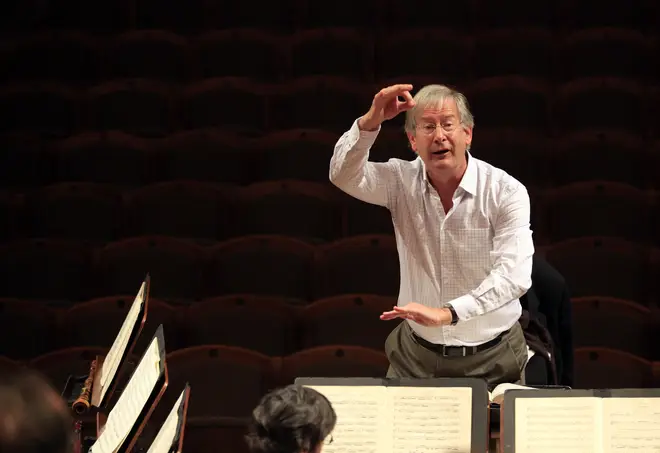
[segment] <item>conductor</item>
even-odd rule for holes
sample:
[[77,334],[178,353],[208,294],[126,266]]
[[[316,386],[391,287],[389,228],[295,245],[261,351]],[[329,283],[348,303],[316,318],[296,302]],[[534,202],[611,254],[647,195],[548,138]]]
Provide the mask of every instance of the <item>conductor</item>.
[[[527,347],[519,319],[521,312],[520,298],[530,287],[534,248],[530,226],[530,198],[524,185],[502,170],[472,156],[469,149],[473,138],[474,121],[467,99],[462,93],[443,85],[426,85],[412,98],[412,85],[403,84],[386,87],[377,93],[368,112],[354,121],[350,129],[338,139],[330,164],[330,180],[337,187],[359,200],[388,208],[391,212],[397,243],[401,276],[397,306],[381,315],[381,320],[404,319],[390,334],[384,345],[390,365],[386,377],[475,377],[485,379],[491,387],[503,382],[520,383],[527,359]],[[383,163],[368,162],[369,152],[384,122],[405,111],[405,132],[416,159],[412,161],[393,159]]]

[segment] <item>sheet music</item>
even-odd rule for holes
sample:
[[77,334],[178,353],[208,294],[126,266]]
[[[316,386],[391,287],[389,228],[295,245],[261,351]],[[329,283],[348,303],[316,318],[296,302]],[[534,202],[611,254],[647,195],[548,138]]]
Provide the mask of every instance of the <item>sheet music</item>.
[[333,442],[323,446],[323,453],[383,453],[389,450],[389,442],[386,437],[392,432],[388,423],[387,397],[386,388],[381,386],[307,386],[321,392],[330,401],[337,416],[337,424],[332,434]]
[[179,418],[179,414],[180,408],[183,403],[186,390],[184,389],[172,409],[155,438],[147,453],[168,453],[175,441],[178,432]]
[[88,453],[112,453],[120,446],[132,429],[159,379],[161,373],[160,350],[158,339],[154,338],[114,407],[109,414],[103,431],[91,448]]
[[601,453],[601,427],[600,398],[576,397],[563,398],[515,398],[515,453]]
[[468,387],[449,388],[445,387],[388,387],[387,390],[392,400],[392,407],[393,421],[391,426],[393,441],[392,453],[470,453],[471,449],[472,428],[472,388]]
[[611,453],[623,452],[628,453],[655,453],[660,452],[660,398],[603,398],[603,417],[604,453]]
[[111,348],[105,358],[103,363],[100,381],[101,387],[100,398],[102,401],[108,389],[108,385],[117,372],[119,367],[121,358],[127,347],[133,328],[137,322],[143,304],[145,288],[146,285],[144,281],[133,303]]
[[535,388],[514,384],[508,383],[504,383],[498,385],[494,388],[492,392],[489,392],[489,399],[490,401],[501,405],[503,401],[505,392],[511,390],[538,390]]

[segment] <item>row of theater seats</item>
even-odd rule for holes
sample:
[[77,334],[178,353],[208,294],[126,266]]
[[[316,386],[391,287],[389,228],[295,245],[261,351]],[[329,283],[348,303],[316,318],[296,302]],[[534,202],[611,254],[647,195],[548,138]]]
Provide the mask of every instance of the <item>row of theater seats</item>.
[[[182,388],[187,381],[197,393],[198,398],[191,398],[190,416],[225,417],[244,417],[249,415],[261,395],[274,386],[292,383],[296,377],[381,377],[386,375],[388,361],[384,352],[350,345],[330,345],[307,349],[282,357],[271,357],[246,349],[222,345],[203,345],[169,352],[166,359],[171,388]],[[575,388],[645,388],[658,386],[658,364],[621,351],[604,348],[578,348],[575,355]],[[107,352],[107,348],[80,347],[61,350],[34,359],[24,364],[43,372],[57,388],[63,388],[68,375],[85,375],[89,370],[90,359]],[[0,363],[0,367],[22,365],[4,357]],[[176,392],[168,392],[166,399],[174,397]],[[130,362],[136,363],[138,357],[129,357]],[[166,403],[163,408],[172,407]]]
[[[188,80],[226,76],[242,76],[271,81],[318,74],[349,76],[365,81],[384,80],[404,74],[433,74],[439,83],[463,83],[469,79],[514,74],[562,81],[591,76],[615,76],[653,80],[660,72],[660,40],[635,29],[601,28],[561,32],[540,28],[486,30],[470,33],[463,30],[440,30],[434,27],[427,29],[384,30],[374,33],[358,29],[334,28],[307,30],[285,34],[256,29],[217,30],[189,37],[166,30],[134,30],[117,35],[98,37],[85,33],[48,31],[0,40],[0,63],[12,69],[0,78],[19,81],[51,79],[87,84],[109,79],[141,77],[180,82]],[[429,55],[429,48],[452,61],[451,65],[441,64]]]
[[[27,191],[0,191],[0,213],[5,220],[0,225],[0,242],[29,237],[38,238],[68,238],[102,242],[143,235],[162,235],[211,241],[252,234],[280,234],[317,242],[330,241],[363,234],[394,234],[391,212],[385,208],[360,201],[347,195],[329,183],[283,180],[256,183],[246,186],[223,185],[192,181],[173,181],[128,188],[122,186],[90,183],[61,183]],[[660,199],[657,191],[645,190],[621,183],[601,181],[585,181],[537,191],[530,190],[533,210],[532,227],[538,245],[591,235],[616,236],[635,242],[660,245]],[[627,215],[612,215],[612,212],[625,212]]]
[[[65,139],[52,141],[29,135],[8,135],[0,137],[0,187],[22,187],[29,191],[33,187],[62,182],[89,182],[136,186],[150,183],[184,179],[213,182],[242,184],[285,179],[294,179],[328,183],[331,155],[341,133],[317,129],[288,129],[255,136],[237,131],[210,128],[183,131],[160,138],[137,137],[121,132],[84,132]],[[576,131],[555,137],[523,129],[478,127],[474,132],[471,154],[506,171],[524,183],[530,189],[559,186],[582,181],[599,180],[622,182],[641,189],[660,187],[655,169],[660,165],[660,141],[647,140],[629,131],[610,129]],[[413,160],[416,156],[410,148],[403,130],[390,126],[381,130],[369,155],[370,161],[383,162],[393,158]],[[344,125],[347,130],[354,118],[347,117]]]
[[[382,351],[387,336],[399,321],[383,322],[378,316],[396,305],[396,297],[361,294],[345,294],[314,301],[310,303],[299,299],[245,294],[206,299],[187,306],[173,305],[154,299],[149,300],[146,332],[155,332],[158,325],[163,324],[168,352],[199,345],[220,344],[248,349],[270,356],[285,356],[304,349],[337,344],[359,346]],[[129,297],[111,296],[71,305],[67,308],[58,308],[27,300],[0,300],[0,354],[12,359],[29,360],[40,355],[71,347],[104,347],[112,343],[132,301]],[[571,300],[573,341],[575,347],[607,347],[620,350],[648,360],[660,360],[657,344],[660,339],[660,312],[635,302],[605,297],[582,297]],[[143,334],[137,346],[138,350],[145,350],[151,337]],[[14,327],[31,325],[29,331]]]
[[[398,295],[400,272],[395,238],[389,235],[364,235],[316,245],[289,236],[242,236],[215,244],[200,245],[188,240],[162,236],[129,238],[106,244],[89,244],[84,241],[33,239],[21,240],[0,245],[0,297],[14,297],[47,301],[80,301],[109,294],[131,294],[148,271],[154,276],[152,291],[154,297],[170,301],[188,302],[206,297],[245,293],[253,293],[311,300],[342,294],[365,293],[393,296]],[[574,297],[605,296],[631,300],[644,305],[656,304],[658,300],[657,276],[660,271],[660,250],[614,237],[583,237],[536,248],[538,253],[546,258],[565,278]]]
[[385,27],[395,29],[408,26],[432,26],[442,28],[452,27],[460,30],[525,25],[540,25],[563,28],[569,28],[599,25],[614,25],[653,29],[659,24],[657,3],[652,0],[604,0],[595,5],[590,2],[569,0],[545,0],[529,3],[508,0],[495,3],[488,0],[473,0],[448,4],[432,4],[418,0],[364,0],[358,3],[347,0],[336,0],[331,6],[311,0],[288,0],[259,4],[259,9],[248,3],[234,2],[211,2],[203,0],[190,0],[182,3],[176,0],[100,0],[92,3],[81,0],[10,0],[5,7],[2,24],[11,31],[38,28],[81,29],[99,33],[138,28],[168,28],[188,33],[194,33],[205,29],[253,26],[276,29],[290,29],[325,26]]
[[[349,77],[318,75],[293,79],[280,83],[261,82],[241,77],[217,77],[184,84],[170,84],[151,79],[121,79],[86,87],[48,82],[24,82],[7,85],[0,89],[0,113],[5,119],[0,126],[0,133],[26,131],[59,137],[87,130],[117,130],[148,137],[161,137],[175,131],[210,127],[239,128],[262,131],[302,128],[324,128],[337,132],[346,130],[352,121],[368,109],[375,93],[384,86],[396,83],[411,83],[416,87],[445,81],[434,76],[401,76],[375,83],[358,81]],[[520,128],[545,133],[566,133],[595,128],[622,130],[645,136],[657,136],[654,118],[660,111],[660,87],[627,78],[586,77],[555,85],[539,77],[502,76],[485,78],[457,85],[467,95],[478,127]],[[611,115],[612,105],[621,105],[626,111],[626,115]],[[402,125],[403,115],[398,115],[389,125]]]

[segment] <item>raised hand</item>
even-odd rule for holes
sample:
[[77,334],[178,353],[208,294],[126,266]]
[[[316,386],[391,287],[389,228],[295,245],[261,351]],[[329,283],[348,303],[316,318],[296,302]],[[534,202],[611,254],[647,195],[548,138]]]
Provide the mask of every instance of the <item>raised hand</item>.
[[[385,121],[393,118],[399,114],[412,108],[415,104],[414,100],[410,93],[413,87],[409,84],[399,84],[384,88],[375,95],[370,110],[358,121],[358,125],[361,129],[368,130],[375,130]],[[400,101],[399,97],[404,99]]]

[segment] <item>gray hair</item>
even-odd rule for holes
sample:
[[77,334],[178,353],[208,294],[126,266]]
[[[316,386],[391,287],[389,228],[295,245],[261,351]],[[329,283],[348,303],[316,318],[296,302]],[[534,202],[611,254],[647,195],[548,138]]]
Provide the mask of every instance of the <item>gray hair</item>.
[[469,108],[469,104],[465,95],[458,91],[443,85],[434,84],[425,86],[414,95],[415,106],[406,112],[405,123],[405,131],[412,133],[416,128],[417,123],[416,119],[420,111],[422,111],[430,107],[440,107],[448,97],[455,101],[459,115],[459,120],[465,127],[474,128],[474,118]]

